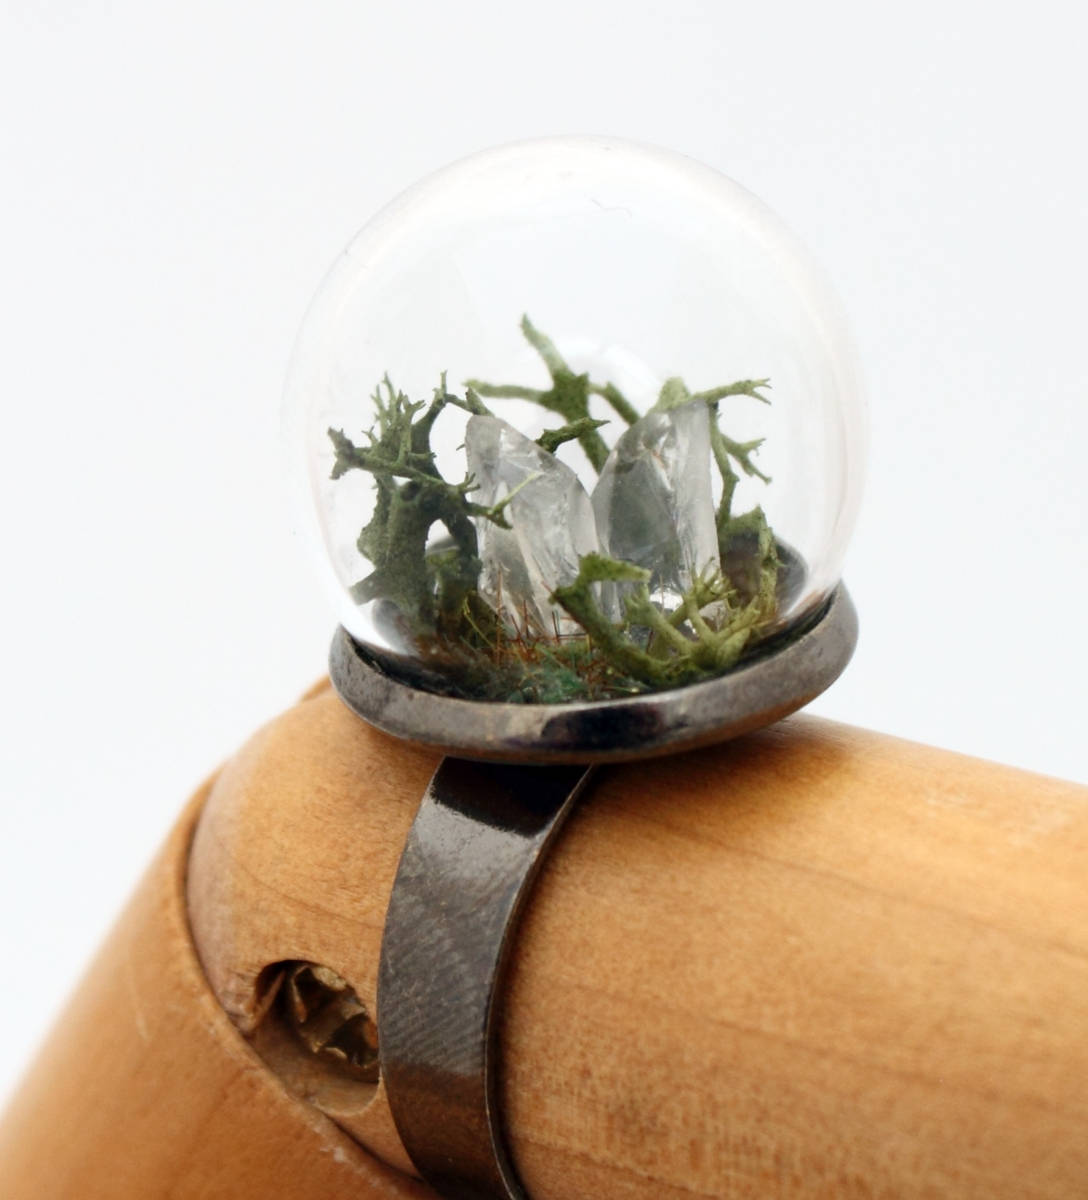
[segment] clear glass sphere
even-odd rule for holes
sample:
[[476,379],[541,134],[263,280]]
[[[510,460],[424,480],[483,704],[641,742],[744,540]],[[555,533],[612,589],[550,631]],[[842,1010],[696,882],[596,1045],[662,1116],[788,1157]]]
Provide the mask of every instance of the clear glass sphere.
[[852,351],[834,296],[803,249],[763,204],[726,176],[677,154],[609,138],[538,139],[480,153],[433,174],[394,200],[354,238],[323,283],[303,324],[287,381],[287,430],[310,520],[344,625],[362,647],[420,686],[481,699],[559,702],[677,686],[724,671],[814,616],[837,584],[859,497],[865,422]]

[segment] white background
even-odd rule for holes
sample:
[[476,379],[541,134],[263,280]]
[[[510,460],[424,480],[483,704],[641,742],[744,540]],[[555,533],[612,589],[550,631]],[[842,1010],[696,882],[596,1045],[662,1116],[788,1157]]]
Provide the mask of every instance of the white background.
[[864,626],[854,666],[814,709],[839,719],[1088,782],[1085,728],[1088,460],[1088,253],[1084,18],[1073,4],[726,3],[721,0],[556,0],[531,6],[493,0],[309,3],[0,0],[0,451],[3,665],[0,724],[0,892],[5,958],[0,1003],[0,1093],[10,1086],[189,792],[217,761],[321,674],[332,621],[319,586],[289,535],[278,475],[277,406],[297,323],[325,270],[357,227],[401,188],[450,159],[494,143],[547,133],[606,132],[671,146],[717,166],[763,197],[810,246],[836,282],[855,332],[872,402],[872,442],[867,497],[846,570]]

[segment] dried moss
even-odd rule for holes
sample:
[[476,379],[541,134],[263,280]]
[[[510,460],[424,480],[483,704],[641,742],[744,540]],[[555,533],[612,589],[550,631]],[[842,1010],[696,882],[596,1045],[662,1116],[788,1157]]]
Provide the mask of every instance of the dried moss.
[[[412,402],[386,378],[372,395],[376,420],[360,446],[339,429],[327,430],[335,451],[333,479],[358,469],[372,476],[377,493],[373,512],[356,545],[374,569],[351,589],[359,604],[379,599],[392,603],[416,643],[423,663],[446,691],[479,699],[540,703],[606,698],[686,684],[731,669],[775,622],[780,562],[775,538],[760,507],[739,516],[732,512],[736,487],[742,475],[770,482],[752,460],[761,443],[733,441],[720,427],[719,404],[725,397],[745,395],[766,403],[767,380],[743,380],[693,395],[678,377],[665,382],[655,406],[659,411],[700,400],[709,406],[711,453],[723,487],[715,518],[723,569],[694,583],[673,611],[664,611],[649,595],[649,573],[632,564],[594,553],[581,558],[578,577],[551,596],[581,629],[577,635],[529,637],[512,629],[479,597],[478,521],[510,528],[504,511],[513,495],[488,508],[473,502],[474,479],[447,482],[436,465],[431,439],[437,417],[450,404],[473,414],[493,415],[483,399],[516,398],[533,402],[562,418],[563,424],[542,434],[537,443],[550,453],[566,441],[577,440],[597,472],[604,465],[609,449],[590,410],[591,397],[600,397],[629,425],[640,415],[616,386],[573,371],[550,340],[523,317],[520,328],[550,372],[549,389],[470,380],[461,396],[449,391],[444,374],[430,402]],[[600,586],[624,584],[624,618],[610,621],[598,602]],[[444,528],[441,548],[435,549],[435,525]]]

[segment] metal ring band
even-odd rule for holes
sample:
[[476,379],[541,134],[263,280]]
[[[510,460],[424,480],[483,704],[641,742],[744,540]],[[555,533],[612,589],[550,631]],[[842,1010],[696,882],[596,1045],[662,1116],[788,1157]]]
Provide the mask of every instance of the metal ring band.
[[593,768],[564,766],[538,767],[476,763],[448,757],[441,763],[426,792],[403,851],[387,912],[379,968],[377,1013],[381,1072],[395,1124],[408,1154],[426,1182],[450,1200],[527,1200],[510,1158],[500,1120],[494,1031],[504,969],[522,908],[546,851],[588,780]]

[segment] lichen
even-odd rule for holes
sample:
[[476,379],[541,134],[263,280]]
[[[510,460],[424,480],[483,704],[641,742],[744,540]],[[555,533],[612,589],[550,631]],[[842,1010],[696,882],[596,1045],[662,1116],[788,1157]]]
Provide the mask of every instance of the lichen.
[[[576,580],[556,588],[551,598],[578,626],[575,635],[526,636],[483,601],[477,590],[481,567],[476,529],[481,521],[511,528],[505,511],[515,493],[488,507],[474,502],[475,480],[446,481],[437,466],[431,439],[437,417],[450,405],[478,415],[493,415],[483,399],[527,399],[564,421],[536,441],[549,454],[568,441],[577,441],[596,472],[602,468],[610,450],[590,409],[591,397],[599,397],[629,426],[641,416],[616,385],[573,371],[550,340],[523,317],[522,334],[543,360],[552,384],[546,389],[470,380],[460,395],[450,391],[444,374],[430,401],[413,402],[386,377],[372,395],[376,420],[359,446],[340,429],[327,430],[335,452],[332,478],[358,469],[372,476],[377,494],[371,517],[356,542],[373,569],[351,589],[357,604],[381,600],[393,606],[416,647],[431,686],[476,699],[539,703],[606,698],[687,684],[730,670],[777,623],[780,562],[777,542],[760,507],[736,516],[732,508],[741,475],[769,482],[752,460],[762,442],[733,441],[721,428],[719,405],[728,396],[747,396],[767,404],[768,380],[744,380],[693,394],[679,377],[666,380],[654,407],[662,412],[685,403],[705,402],[710,414],[710,450],[722,484],[715,519],[722,568],[698,577],[669,612],[650,595],[650,573],[637,565],[595,553],[582,556]],[[599,601],[601,586],[622,586],[623,616],[610,621]],[[443,527],[446,536],[435,538],[435,525]]]

